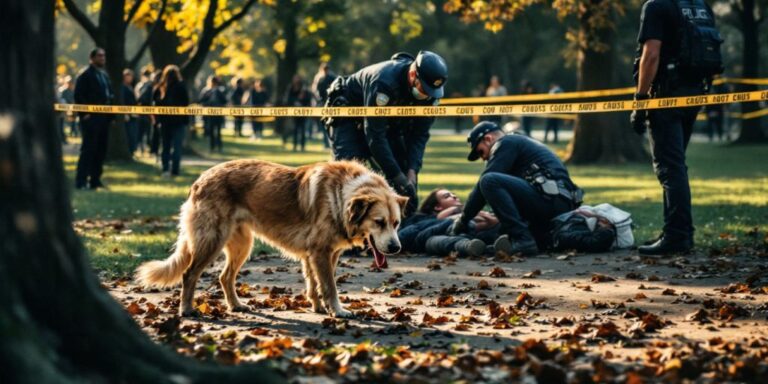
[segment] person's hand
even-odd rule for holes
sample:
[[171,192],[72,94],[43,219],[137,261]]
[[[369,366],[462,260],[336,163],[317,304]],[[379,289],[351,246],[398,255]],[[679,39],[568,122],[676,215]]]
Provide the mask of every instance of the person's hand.
[[648,124],[648,119],[647,110],[633,110],[630,116],[630,123],[633,129],[638,135],[642,135],[646,132]]
[[415,188],[408,178],[405,174],[400,173],[399,175],[395,177],[392,181],[394,185],[393,186],[396,192],[401,195],[410,197],[415,196]]
[[468,231],[468,224],[463,219],[463,215],[456,217],[450,227],[448,228],[447,233],[450,236],[455,236],[459,235]]
[[407,178],[410,183],[415,186],[417,183],[417,175],[415,170],[411,169],[409,169],[407,174]]

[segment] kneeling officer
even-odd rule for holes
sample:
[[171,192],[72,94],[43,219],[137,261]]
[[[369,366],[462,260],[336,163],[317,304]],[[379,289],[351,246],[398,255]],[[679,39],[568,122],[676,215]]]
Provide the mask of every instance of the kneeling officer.
[[479,158],[487,161],[486,167],[468,199],[461,215],[448,231],[454,235],[466,231],[472,218],[488,203],[500,222],[499,238],[497,242],[511,242],[511,245],[503,248],[510,249],[512,254],[534,255],[538,253],[538,244],[544,246],[551,219],[576,208],[582,203],[583,191],[573,183],[565,166],[555,154],[542,144],[526,136],[517,134],[506,135],[496,123],[485,121],[476,125],[467,137],[471,150],[467,159],[472,162]]
[[[426,144],[430,136],[429,130],[434,121],[434,117],[417,117],[398,116],[392,117],[338,118],[325,118],[324,122],[328,131],[335,160],[371,160],[384,174],[387,180],[400,195],[410,197],[405,214],[409,215],[415,211],[418,205],[417,194],[417,176],[421,168]],[[389,60],[366,67],[351,75],[337,78],[328,89],[328,98],[326,107],[350,106],[381,107],[388,106],[429,106],[438,104],[444,93],[444,85],[447,79],[447,67],[444,60],[437,54],[427,51],[420,51],[416,57],[406,53],[397,53]]]

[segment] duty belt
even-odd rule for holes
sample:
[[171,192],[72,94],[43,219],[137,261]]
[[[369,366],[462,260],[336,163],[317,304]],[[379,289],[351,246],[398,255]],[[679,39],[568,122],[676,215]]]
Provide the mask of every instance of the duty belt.
[[540,168],[537,164],[532,164],[524,178],[541,193],[549,197],[561,196],[577,207],[581,205],[583,201],[583,190],[570,183],[566,183],[564,179],[555,179],[548,170]]

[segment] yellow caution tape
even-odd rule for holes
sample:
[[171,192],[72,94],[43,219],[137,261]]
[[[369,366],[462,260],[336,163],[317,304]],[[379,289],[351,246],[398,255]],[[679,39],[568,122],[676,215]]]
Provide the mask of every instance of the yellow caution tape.
[[[584,91],[564,92],[552,94],[548,93],[528,94],[486,97],[471,97],[447,98],[441,100],[441,105],[487,104],[493,104],[515,102],[545,100],[556,100],[607,97],[612,96],[631,95],[636,92],[636,87],[624,87],[624,88]],[[714,86],[726,83],[757,85],[768,85],[768,79],[757,78],[753,79],[741,78],[718,78],[713,81]]]
[[125,114],[187,115],[260,117],[266,116],[283,117],[374,117],[472,116],[505,115],[536,115],[611,112],[630,111],[636,109],[658,109],[688,107],[739,102],[754,102],[768,99],[768,90],[759,91],[652,99],[639,101],[625,100],[569,103],[525,104],[512,105],[420,106],[352,107],[204,107],[197,106],[179,107],[96,105],[55,104],[55,110],[67,112]]

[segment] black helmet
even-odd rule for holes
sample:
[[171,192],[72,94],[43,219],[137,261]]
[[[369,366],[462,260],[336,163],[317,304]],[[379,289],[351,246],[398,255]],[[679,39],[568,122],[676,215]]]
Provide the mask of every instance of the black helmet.
[[443,86],[447,80],[448,71],[446,63],[442,57],[430,51],[420,51],[415,59],[416,70],[417,76],[421,83],[423,90],[431,97],[437,99],[442,98],[444,94]]
[[479,155],[476,151],[477,146],[486,134],[496,131],[501,130],[501,127],[495,123],[490,121],[481,121],[472,129],[467,138],[470,148],[470,152],[468,156],[468,161],[474,161],[478,159]]

